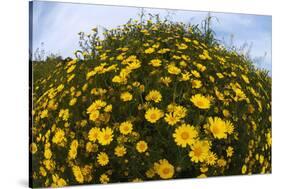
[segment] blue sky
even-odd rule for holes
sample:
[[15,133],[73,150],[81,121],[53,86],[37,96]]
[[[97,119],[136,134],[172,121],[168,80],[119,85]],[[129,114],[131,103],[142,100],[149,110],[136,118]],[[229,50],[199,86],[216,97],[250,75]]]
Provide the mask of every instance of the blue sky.
[[[58,53],[64,57],[68,56],[72,57],[75,50],[79,49],[79,38],[78,33],[82,31],[90,34],[92,27],[104,27],[108,29],[116,27],[125,23],[131,18],[138,19],[141,8],[131,7],[96,5],[52,2],[40,1],[34,1],[33,10],[33,50],[41,46],[43,41],[46,53]],[[218,13],[211,13],[215,18],[212,26],[216,34],[216,39],[223,40],[228,44],[233,34],[233,42],[235,46],[240,47],[245,43],[252,44],[250,55],[253,59],[259,57],[263,57],[260,61],[256,61],[256,66],[269,70],[271,75],[271,41],[272,25],[271,16],[252,15],[244,14]],[[186,23],[201,24],[202,20],[206,17],[207,12],[199,11],[192,11],[157,9],[144,8],[146,13],[158,14],[163,18],[169,13],[171,21],[180,21]]]

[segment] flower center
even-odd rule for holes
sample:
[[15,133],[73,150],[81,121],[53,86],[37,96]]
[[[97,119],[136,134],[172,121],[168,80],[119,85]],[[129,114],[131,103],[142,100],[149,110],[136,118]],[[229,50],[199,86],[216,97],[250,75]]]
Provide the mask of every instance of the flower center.
[[128,131],[129,130],[128,126],[125,126],[123,127],[124,131]]
[[189,133],[188,132],[184,132],[181,134],[181,138],[185,140],[189,138]]
[[154,113],[153,112],[150,116],[150,118],[154,120],[155,118],[156,120],[156,114]]
[[145,144],[141,143],[140,145],[140,149],[143,149],[141,150],[145,149]]
[[220,129],[219,129],[218,125],[215,125],[213,128],[213,133],[216,134],[220,133]]
[[199,106],[203,106],[204,105],[203,101],[199,100],[198,102],[197,100],[197,105]]
[[169,174],[170,170],[169,168],[164,168],[163,170],[163,174]]
[[107,141],[110,137],[110,135],[106,134],[104,136],[105,141],[106,139]]
[[201,156],[202,152],[201,148],[196,148],[192,151],[194,151],[194,155],[197,157]]

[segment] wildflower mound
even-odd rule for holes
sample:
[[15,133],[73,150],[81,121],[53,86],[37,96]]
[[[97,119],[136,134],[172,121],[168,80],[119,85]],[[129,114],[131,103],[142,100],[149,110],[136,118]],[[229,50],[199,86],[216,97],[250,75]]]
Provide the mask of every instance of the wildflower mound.
[[58,186],[93,183],[126,182],[135,182],[149,180],[202,177],[245,174],[271,173],[271,79],[266,72],[255,68],[250,60],[232,50],[226,49],[195,26],[158,20],[154,22],[129,22],[119,28],[105,31],[103,40],[99,38],[96,30],[83,41],[89,46],[76,53],[77,59],[57,62],[54,69],[36,80],[33,87],[32,140],[30,147],[32,162],[31,176],[33,180],[33,186]]

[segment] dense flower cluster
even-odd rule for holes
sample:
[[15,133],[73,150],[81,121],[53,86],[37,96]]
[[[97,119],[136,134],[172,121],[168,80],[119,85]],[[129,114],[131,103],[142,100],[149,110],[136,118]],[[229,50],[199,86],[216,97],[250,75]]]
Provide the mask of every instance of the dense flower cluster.
[[58,62],[54,70],[34,82],[33,95],[33,109],[32,142],[29,147],[32,157],[32,169],[33,186],[61,186],[77,184],[119,182],[198,177],[244,174],[271,173],[271,78],[263,71],[254,68],[250,61],[233,51],[227,50],[217,43],[207,43],[202,33],[195,27],[182,24],[148,20],[144,22],[131,21],[119,28],[105,31],[103,41],[93,34],[92,50],[83,52],[83,56],[73,60]]

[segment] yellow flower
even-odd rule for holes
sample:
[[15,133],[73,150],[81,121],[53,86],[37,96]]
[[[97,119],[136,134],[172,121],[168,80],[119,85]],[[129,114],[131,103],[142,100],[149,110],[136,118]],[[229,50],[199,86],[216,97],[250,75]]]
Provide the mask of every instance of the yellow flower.
[[191,81],[192,87],[192,88],[196,88],[197,89],[201,87],[202,87],[202,82],[199,80],[196,79]]
[[172,81],[170,77],[161,77],[160,80],[160,82],[167,86],[167,88]]
[[225,99],[224,100],[224,95],[216,89],[215,88],[215,93],[219,100],[224,101]]
[[80,168],[79,166],[73,166],[72,169],[74,175],[77,182],[82,183],[84,182],[84,178]]
[[144,141],[140,141],[136,144],[136,148],[139,153],[141,153],[145,152],[148,148],[148,146],[146,142]]
[[67,66],[69,66],[77,63],[77,59],[72,59],[74,60],[70,60],[67,64]]
[[259,158],[259,163],[262,164],[263,164],[264,160],[264,156],[262,155],[260,155]]
[[[203,60],[212,60],[212,59],[209,55],[208,51],[207,50],[203,50],[203,54],[199,55],[199,58]],[[197,42],[196,40],[197,44],[199,44],[198,41]],[[194,40],[193,42],[196,44]]]
[[190,73],[185,71],[185,73],[181,73],[182,76],[180,80],[182,81],[186,81],[190,79],[191,74]]
[[209,109],[210,107],[210,100],[206,97],[200,94],[197,94],[192,96],[190,101],[197,107],[201,109]]
[[44,167],[41,166],[39,169],[40,176],[41,174],[44,178],[47,174],[47,173]]
[[175,45],[177,46],[179,50],[184,50],[188,48],[188,46],[186,44],[183,43]]
[[125,68],[121,69],[119,76],[120,76],[121,80],[122,83],[126,83],[127,79],[127,78],[132,71],[132,70],[127,68],[126,66]]
[[88,139],[93,142],[95,142],[98,138],[98,134],[99,136],[100,129],[96,127],[92,128],[91,128],[88,134]]
[[127,152],[125,147],[123,146],[117,146],[115,149],[115,150],[114,154],[118,157],[123,157]]
[[154,52],[156,50],[153,48],[149,48],[144,51],[146,54],[150,54]]
[[146,111],[145,116],[146,120],[150,122],[151,123],[156,123],[162,116],[163,118],[163,112],[157,108],[150,108]]
[[78,140],[74,139],[71,143],[70,148],[76,149],[77,147],[78,149],[79,142],[78,144]]
[[206,69],[206,67],[201,64],[196,64],[196,68],[197,67],[199,71],[204,72]]
[[86,76],[87,81],[89,78],[94,76],[97,72],[93,70],[91,71],[89,71]]
[[95,151],[95,148],[93,143],[91,142],[87,142],[86,145],[86,151],[90,153]]
[[188,38],[184,37],[183,40],[186,42],[190,42],[192,41]]
[[122,77],[118,75],[117,75],[113,77],[112,80],[113,83],[125,83],[126,82],[126,78],[124,77]]
[[72,106],[76,104],[77,100],[77,98],[74,98],[70,100],[69,105]]
[[160,177],[160,178],[165,179],[169,179],[173,177],[175,170],[174,171],[174,166],[171,164],[165,159],[161,159],[160,161],[159,159],[159,162],[154,163],[154,168],[156,172]]
[[75,69],[76,65],[74,65],[70,66],[67,70],[67,73],[70,73]]
[[234,130],[234,127],[232,123],[230,122],[232,121],[227,121],[229,120],[225,121],[227,133],[230,134],[232,134]]
[[61,109],[59,113],[59,117],[63,119],[65,121],[67,121],[69,118],[69,110],[67,109]]
[[181,73],[181,72],[180,68],[179,68],[172,64],[170,64],[170,66],[169,64],[167,68],[169,73],[175,75],[177,75]]
[[161,49],[157,52],[160,54],[165,54],[165,53],[170,51],[170,49],[166,48],[162,49]]
[[245,82],[245,83],[249,84],[250,82],[249,83],[249,78],[245,75],[242,74],[241,76],[242,78]]
[[52,156],[52,152],[49,148],[45,148],[44,155],[44,156],[46,159],[50,159]]
[[225,109],[222,111],[222,112],[225,118],[226,117],[227,118],[231,115],[229,111]]
[[71,159],[75,159],[77,155],[78,141],[77,140],[73,140],[71,143],[69,152],[68,153],[69,158]]
[[87,113],[89,114],[96,110],[99,110],[107,105],[107,103],[101,100],[97,100],[93,102],[87,109]]
[[194,77],[199,78],[200,77],[200,73],[198,71],[194,70],[191,71],[191,72]]
[[189,153],[190,158],[191,156],[191,161],[196,163],[205,161],[208,156],[209,152],[209,147],[210,149],[209,143],[206,141],[197,141],[191,145],[191,151]]
[[147,173],[145,173],[148,178],[150,178],[154,177],[156,173],[154,169],[154,167],[151,167],[150,169],[145,172]]
[[65,133],[62,129],[58,129],[52,139],[52,142],[56,144],[58,144],[62,142],[65,138]]
[[233,147],[230,146],[226,149],[227,157],[232,157],[234,150],[233,152]]
[[247,170],[247,166],[245,165],[243,165],[241,171],[242,174],[245,174]]
[[161,63],[162,61],[158,59],[154,59],[150,61],[149,64],[150,65],[154,66],[155,67],[160,67],[161,65]]
[[130,70],[133,70],[138,68],[142,66],[141,65],[140,61],[136,61],[138,62],[133,62],[127,65],[129,66],[125,67]]
[[215,118],[209,118],[208,121],[210,131],[211,131],[215,138],[222,139],[228,138],[227,137],[227,127],[225,123],[222,119],[218,117],[213,117]]
[[141,92],[144,92],[145,88],[145,86],[144,85],[140,85],[139,88]]
[[222,73],[216,73],[217,77],[221,79],[225,77],[224,76]]
[[236,95],[234,98],[235,101],[241,101],[246,99],[247,98],[245,94],[242,90],[238,88],[235,88],[233,89]]
[[108,183],[110,179],[109,178],[107,175],[108,174],[102,174],[99,179],[102,184],[104,184]]
[[70,82],[75,76],[75,74],[71,74],[73,75],[68,76],[67,82]]
[[103,166],[107,165],[109,163],[109,159],[108,155],[104,152],[100,152],[97,157],[97,160],[100,165]]
[[61,84],[57,87],[57,91],[60,92],[63,90],[64,86],[65,85]]
[[162,100],[162,96],[160,92],[156,90],[151,90],[147,96],[145,97],[146,101],[153,101],[157,103],[158,103]]
[[44,160],[43,163],[45,165],[46,169],[50,171],[51,170],[53,170],[55,165],[54,161],[47,159],[48,160]]
[[185,107],[179,105],[175,106],[175,107],[173,111],[174,115],[180,118],[180,119],[185,117],[187,113],[187,109]]
[[71,148],[70,149],[68,153],[68,158],[71,159],[75,159],[77,155],[77,149]]
[[173,103],[169,104],[167,107],[167,111],[170,112],[174,112],[176,108],[177,104]]
[[188,124],[182,124],[181,126],[177,128],[173,134],[174,139],[177,145],[185,148],[188,145],[186,144],[190,145],[194,143],[197,136],[198,136],[198,132],[196,131],[194,127]]
[[118,60],[122,60],[120,61],[124,60],[124,58],[122,54],[119,55],[115,58]]
[[215,78],[213,76],[209,76],[209,80],[213,83],[215,82]]
[[120,125],[119,129],[121,134],[122,134],[126,135],[131,133],[133,129],[133,126],[131,122],[129,121],[124,121],[126,122],[122,122]]
[[209,152],[207,158],[206,157],[206,162],[207,164],[212,166],[216,164],[217,159],[217,155],[215,153],[211,152]]
[[106,145],[110,144],[113,139],[113,132],[111,128],[107,127],[105,128],[104,128],[99,132],[98,137],[98,142],[102,145]]
[[165,116],[164,120],[170,125],[172,126],[179,122],[180,121],[180,117],[176,116],[176,114],[171,112],[170,113],[166,113]]
[[62,178],[59,178],[58,182],[57,180],[57,185],[58,187],[62,187],[67,185],[66,181]]
[[56,110],[58,105],[58,102],[57,104],[53,98],[52,100],[50,100],[48,104],[48,108],[51,110]]
[[132,94],[128,92],[125,92],[121,93],[121,97],[120,95],[121,100],[126,102],[127,101],[131,101],[133,96],[132,95]]
[[217,160],[217,164],[219,167],[223,167],[226,166],[227,163],[225,159],[221,158]]
[[47,110],[43,110],[41,113],[40,118],[43,118],[41,119],[48,117],[48,110],[46,109]]
[[[182,67],[185,67],[183,68],[187,67],[187,63],[184,61],[180,61],[179,65]],[[184,55],[182,55],[182,58],[186,60],[190,58],[188,56],[188,58]],[[184,57],[186,58],[183,58]],[[185,70],[185,72],[186,72],[186,71]]]
[[99,118],[100,112],[97,110],[95,110],[91,112],[89,116],[89,118],[91,121],[95,121]]
[[88,81],[88,79],[96,74],[96,71],[90,71],[86,74],[86,78]]
[[268,145],[271,146],[272,144],[272,140],[271,133],[267,133],[266,136],[266,140]]
[[[75,95],[77,97],[81,96],[82,94],[82,92],[81,91],[77,91]],[[76,98],[75,97],[75,99],[76,99]],[[75,102],[76,104],[76,101]]]
[[125,47],[124,47],[120,49],[124,52],[125,52],[129,50],[129,48]]
[[208,167],[203,166],[201,167],[200,168],[200,172],[202,173],[206,173],[208,171]]
[[105,112],[111,112],[112,110],[112,105],[110,104],[111,105],[107,105],[104,109]]
[[196,177],[198,178],[207,178],[207,175],[205,174],[200,174],[200,175]]
[[30,146],[30,150],[32,154],[35,154],[36,153],[38,149],[36,144],[33,142],[32,142]]

